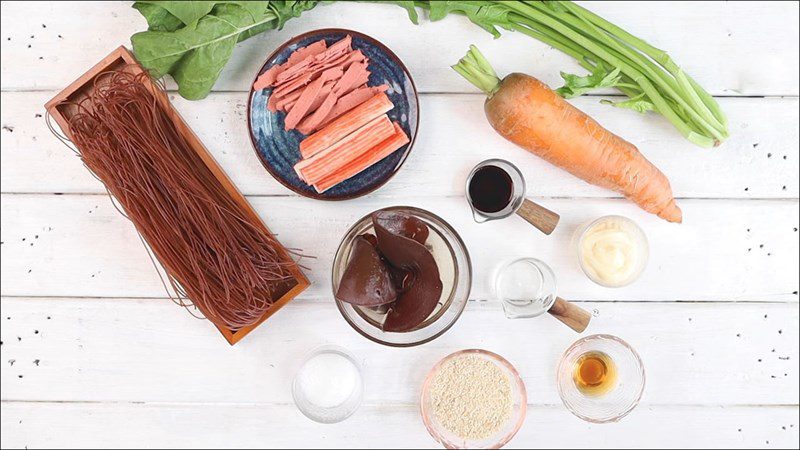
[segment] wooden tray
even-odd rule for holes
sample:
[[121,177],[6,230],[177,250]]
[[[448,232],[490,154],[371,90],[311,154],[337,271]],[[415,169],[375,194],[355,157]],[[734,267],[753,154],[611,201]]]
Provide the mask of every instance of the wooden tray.
[[[86,97],[94,88],[94,80],[97,75],[105,71],[125,68],[136,74],[144,70],[125,47],[120,46],[45,104],[45,108],[68,138],[73,139],[69,134],[68,121],[75,112],[75,107],[71,105],[59,105],[65,101],[77,102]],[[269,230],[255,211],[217,163],[202,143],[170,103],[166,95],[152,82],[148,86],[170,116],[177,128],[236,202],[261,226],[267,231]],[[310,285],[308,280],[301,271],[296,265],[292,270],[295,279],[287,282],[286,286],[279,290],[278,298],[272,306],[257,323],[234,332],[215,323],[215,325],[231,345],[236,343]],[[288,261],[294,259],[282,245],[279,250]],[[208,314],[198,305],[199,310],[208,318]]]

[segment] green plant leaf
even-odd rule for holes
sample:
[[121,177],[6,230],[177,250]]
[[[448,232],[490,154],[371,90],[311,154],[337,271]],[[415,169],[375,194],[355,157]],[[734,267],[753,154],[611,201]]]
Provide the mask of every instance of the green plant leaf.
[[179,85],[179,94],[188,99],[201,99],[207,96],[230,57],[231,53],[241,34],[257,27],[263,27],[268,24],[275,24],[276,16],[270,11],[265,11],[256,21],[250,13],[240,6],[233,4],[220,4],[214,8],[213,13],[202,17],[193,28],[188,26],[172,32],[148,31],[137,33],[130,38],[137,58],[142,65],[151,71],[156,78],[170,73]]
[[429,17],[431,21],[441,20],[450,13],[457,13],[465,15],[468,19],[490,33],[496,38],[500,37],[500,33],[497,27],[511,29],[513,24],[508,17],[510,10],[501,3],[490,3],[483,1],[432,1],[428,3],[430,8]]
[[135,10],[136,8],[146,20],[148,24],[148,30],[155,31],[174,31],[184,26],[183,22],[168,11],[162,7],[151,3],[143,2],[135,2],[132,6]]
[[632,98],[622,101],[615,102],[613,101],[604,99],[599,102],[602,104],[609,105],[614,107],[633,110],[643,114],[649,111],[656,110],[654,105],[643,93]]
[[419,23],[418,13],[417,13],[415,1],[411,0],[393,0],[388,2],[389,3],[395,4],[403,8],[407,11],[409,19],[413,24],[418,25]]
[[576,97],[597,89],[610,87],[614,87],[621,82],[620,68],[616,68],[609,73],[603,64],[598,64],[590,75],[582,76],[561,72],[561,77],[565,80],[565,85],[555,90],[558,94],[567,99]]
[[183,1],[161,0],[141,0],[136,3],[142,3],[161,7],[174,17],[178,19],[187,26],[192,27],[196,26],[199,19],[211,12],[217,2],[213,1]]
[[[273,0],[268,2],[270,10],[276,15],[278,20],[276,28],[280,30],[289,19],[299,17],[302,13],[315,7],[319,2],[315,0],[311,1],[307,0],[297,0],[293,1],[279,0]],[[245,4],[249,2],[241,2]]]

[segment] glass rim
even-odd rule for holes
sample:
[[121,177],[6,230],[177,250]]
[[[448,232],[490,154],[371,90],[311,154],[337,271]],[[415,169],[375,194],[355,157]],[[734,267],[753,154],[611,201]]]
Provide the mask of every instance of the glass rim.
[[[424,344],[438,338],[453,327],[465,310],[472,285],[472,263],[469,252],[461,237],[451,225],[439,216],[427,210],[411,206],[398,205],[378,209],[367,214],[360,218],[345,232],[334,256],[331,271],[331,288],[335,295],[336,283],[335,276],[337,263],[341,257],[344,250],[347,237],[352,234],[359,224],[371,217],[374,212],[381,211],[409,211],[429,216],[441,223],[452,236],[455,242],[463,252],[466,262],[466,267],[462,268],[455,265],[456,278],[463,276],[466,281],[468,288],[466,293],[467,299],[455,312],[454,318],[439,331],[428,337],[409,342],[391,342],[372,335],[364,330],[353,321],[345,310],[345,302],[342,302],[334,297],[334,301],[340,314],[351,327],[360,334],[370,340],[379,344],[397,348],[412,347]],[[438,319],[428,325],[438,322]]]
[[[633,220],[625,216],[614,214],[600,216],[586,225],[581,229],[577,241],[577,258],[579,266],[584,275],[591,281],[601,286],[609,288],[620,288],[628,286],[636,282],[644,272],[649,263],[650,253],[650,245],[647,236],[642,228]],[[588,231],[600,222],[608,219],[618,219],[632,226],[637,234],[641,239],[645,250],[642,261],[639,264],[640,266],[635,275],[628,282],[621,284],[614,284],[605,282],[594,275],[591,272],[586,266],[581,255],[582,244]]]
[[[593,334],[579,339],[572,344],[563,352],[556,369],[556,384],[559,396],[567,410],[579,418],[585,421],[596,424],[613,423],[617,422],[631,413],[639,404],[643,395],[646,384],[646,371],[644,365],[640,356],[632,346],[622,339],[616,336],[607,334]],[[641,374],[641,385],[636,393],[635,398],[625,410],[607,419],[597,419],[578,412],[571,406],[565,398],[565,393],[562,388],[560,381],[564,366],[569,360],[568,356],[578,347],[587,342],[595,341],[598,340],[604,340],[613,342],[630,353]]]
[[[517,386],[519,393],[519,412],[513,427],[509,432],[505,434],[495,443],[485,448],[500,448],[510,442],[523,426],[527,415],[527,390],[521,375],[509,361],[495,353],[484,349],[472,348],[454,352],[442,358],[430,369],[423,382],[420,395],[420,413],[425,427],[432,437],[447,448],[460,448],[440,434],[434,425],[431,412],[427,410],[425,399],[428,394],[434,378],[443,365],[452,360],[465,355],[474,354],[485,357],[506,370],[510,376],[510,382]],[[469,443],[467,438],[462,441]]]

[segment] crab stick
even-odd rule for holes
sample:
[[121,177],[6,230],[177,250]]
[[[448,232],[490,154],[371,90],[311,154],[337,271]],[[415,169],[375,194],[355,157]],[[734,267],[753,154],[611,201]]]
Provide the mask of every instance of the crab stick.
[[300,151],[303,158],[308,158],[329,147],[374,119],[390,111],[394,106],[385,93],[382,92],[354,108],[307,138],[300,142]]
[[[355,89],[349,93],[340,97],[331,112],[317,128],[320,129],[326,126],[334,120],[359,105],[374,97],[376,95],[387,90],[389,86],[384,84],[376,87],[369,87],[365,86]],[[309,130],[309,134],[315,130]]]
[[346,165],[337,171],[323,178],[315,183],[314,186],[318,193],[322,193],[344,181],[351,178],[372,166],[390,155],[409,142],[409,138],[398,124],[394,122],[394,134],[385,140],[381,142],[359,157],[351,161]]
[[[350,161],[360,156],[374,146],[394,134],[394,126],[386,115],[382,115],[311,158],[301,161],[299,170],[301,176],[307,183],[312,184],[339,169]],[[305,160],[309,163],[302,164]]]

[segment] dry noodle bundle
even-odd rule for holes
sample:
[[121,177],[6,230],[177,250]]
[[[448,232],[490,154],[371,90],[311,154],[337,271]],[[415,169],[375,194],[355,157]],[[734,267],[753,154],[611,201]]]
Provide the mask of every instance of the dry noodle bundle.
[[87,98],[76,104],[78,111],[69,122],[70,135],[84,163],[105,185],[164,267],[177,298],[172,299],[183,306],[191,306],[189,299],[214,323],[234,331],[256,323],[270,308],[297,270],[297,266],[274,237],[238,204],[177,129],[167,112],[147,86],[152,86],[146,72],[134,74],[124,70],[102,73],[95,81],[95,88]]

